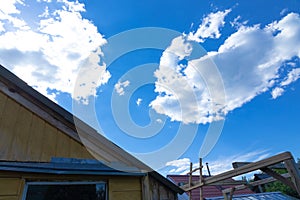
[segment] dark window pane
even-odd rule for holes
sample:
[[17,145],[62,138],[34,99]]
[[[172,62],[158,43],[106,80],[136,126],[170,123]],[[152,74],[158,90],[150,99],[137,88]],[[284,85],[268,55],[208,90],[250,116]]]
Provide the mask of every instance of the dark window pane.
[[76,184],[69,185],[65,184],[53,185],[28,185],[27,195],[26,196],[26,200],[105,200],[106,198],[106,187],[105,183],[100,183],[98,184]]

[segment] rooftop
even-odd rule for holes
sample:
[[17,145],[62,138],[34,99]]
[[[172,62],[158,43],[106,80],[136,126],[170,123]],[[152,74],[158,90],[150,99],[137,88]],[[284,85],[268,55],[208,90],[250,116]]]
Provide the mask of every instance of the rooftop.
[[[232,185],[228,184],[229,185],[225,185],[211,186],[213,185],[205,186],[203,188],[203,197],[206,198],[214,197],[218,197],[223,195],[222,190],[236,186],[233,184]],[[180,186],[188,183],[188,180],[189,176],[187,175],[168,175],[166,176],[170,179],[175,183]],[[192,200],[199,200],[200,196],[200,189],[198,188],[193,190],[192,191]],[[235,194],[239,195],[242,194],[253,194],[254,192],[249,189],[242,189],[244,190],[239,190],[235,191]],[[197,176],[193,175],[192,180],[193,181],[199,181],[199,176]],[[230,182],[231,180],[233,183],[236,182],[232,179],[227,180]]]
[[26,162],[4,161],[0,161],[0,171],[11,171],[16,172],[35,173],[39,173],[67,175],[105,175],[138,176],[145,176],[145,173],[129,172],[120,171],[107,166],[99,161],[90,159],[85,159],[63,158],[54,158],[49,162]]

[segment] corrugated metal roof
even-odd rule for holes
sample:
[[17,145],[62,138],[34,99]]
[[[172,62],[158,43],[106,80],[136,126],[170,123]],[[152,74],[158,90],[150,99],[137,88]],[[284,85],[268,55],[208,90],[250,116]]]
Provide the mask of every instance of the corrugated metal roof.
[[[298,200],[297,198],[293,197],[283,194],[280,192],[270,192],[266,193],[262,193],[252,194],[239,195],[235,195],[233,196],[233,200]],[[218,197],[208,198],[204,198],[207,200],[222,200],[225,198],[222,196]]]

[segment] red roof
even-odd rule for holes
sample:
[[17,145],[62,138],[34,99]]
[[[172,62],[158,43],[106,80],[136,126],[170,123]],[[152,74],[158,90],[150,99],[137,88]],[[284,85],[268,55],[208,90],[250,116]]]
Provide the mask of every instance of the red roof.
[[[203,196],[204,198],[213,197],[223,196],[222,190],[223,190],[227,188],[231,188],[235,186],[236,185],[223,185],[221,186],[204,186],[203,189]],[[189,176],[187,175],[167,175],[168,179],[169,178],[178,185],[180,185],[187,184],[188,182]],[[192,190],[192,200],[199,200],[200,198],[200,188],[195,188],[197,189]],[[254,192],[249,189],[246,189],[242,190],[238,190],[234,192],[235,195],[246,194],[253,194]],[[199,181],[199,176],[192,175],[192,181]],[[229,180],[233,181],[235,180],[231,179]]]

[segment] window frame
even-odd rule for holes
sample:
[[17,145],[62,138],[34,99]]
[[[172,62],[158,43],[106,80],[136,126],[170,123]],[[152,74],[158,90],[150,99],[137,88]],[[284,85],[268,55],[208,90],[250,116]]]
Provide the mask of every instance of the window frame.
[[106,187],[104,188],[106,189],[105,194],[106,198],[104,199],[108,200],[108,183],[105,181],[67,181],[61,180],[63,181],[31,181],[25,182],[25,183],[21,200],[26,200],[26,199],[28,188],[31,185],[86,185],[101,184],[105,184]]

